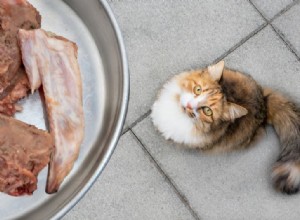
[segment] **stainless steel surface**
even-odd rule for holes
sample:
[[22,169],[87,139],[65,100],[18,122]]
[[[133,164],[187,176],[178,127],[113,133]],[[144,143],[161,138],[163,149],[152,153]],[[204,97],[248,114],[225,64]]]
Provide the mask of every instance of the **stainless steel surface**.
[[[63,183],[59,191],[53,195],[47,195],[44,190],[46,181],[47,169],[43,170],[39,176],[38,190],[31,196],[14,198],[0,193],[0,219],[41,219],[60,218],[70,209],[71,209],[91,186],[104,168],[114,149],[121,133],[127,110],[129,90],[129,77],[126,57],[123,42],[119,29],[106,1],[92,0],[87,1],[77,0],[29,0],[40,12],[42,16],[42,28],[66,37],[76,42],[79,48],[79,53],[78,57],[83,79],[83,89],[85,124],[85,138],[81,148],[80,155],[71,173]],[[45,129],[43,110],[38,93],[20,102],[24,108],[23,112],[16,116],[17,118]]]

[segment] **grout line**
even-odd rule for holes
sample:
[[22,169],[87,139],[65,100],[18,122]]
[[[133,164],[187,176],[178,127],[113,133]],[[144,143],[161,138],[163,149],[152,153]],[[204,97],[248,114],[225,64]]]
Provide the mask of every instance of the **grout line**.
[[261,12],[258,8],[252,1],[253,0],[249,0],[247,1],[251,4],[249,5],[253,5],[252,6],[261,16],[269,25],[270,22],[269,21],[263,13],[264,12]]
[[[231,48],[214,60],[213,63],[217,63],[219,61],[223,59],[233,52],[241,46],[247,41],[251,38],[253,37],[266,27],[269,25],[282,40],[287,47],[296,57],[298,61],[300,61],[300,57],[290,42],[286,39],[285,38],[282,32],[276,28],[271,23],[273,20],[290,10],[293,6],[299,3],[300,3],[300,0],[296,0],[291,3],[288,5],[273,17],[272,19],[268,20],[266,17],[251,0],[248,0],[249,2],[265,21],[265,23],[264,23],[245,37],[239,42]],[[142,121],[146,118],[151,114],[151,110],[148,110],[146,113],[141,116],[127,127],[122,133],[122,135],[126,134],[131,128],[135,127],[138,123]],[[114,0],[108,0],[112,2]]]
[[[294,6],[300,2],[300,0],[294,1],[288,5],[280,11],[270,19],[267,19],[266,17],[257,7],[251,0],[248,0],[251,5],[252,5],[265,21],[265,23],[260,26],[227,51],[216,59],[215,59],[214,63],[215,63],[223,59],[237,49],[247,41],[269,25],[270,25],[275,32],[282,40],[286,45],[290,51],[294,54],[300,62],[300,58],[290,42],[286,39],[281,31],[277,29],[271,24],[274,20],[288,11]],[[199,216],[193,209],[190,204],[188,200],[178,188],[175,182],[171,178],[161,167],[155,158],[151,154],[150,152],[145,146],[142,142],[137,136],[132,129],[134,127],[140,122],[147,118],[151,114],[151,110],[149,110],[132,123],[123,131],[122,135],[126,133],[130,132],[139,143],[141,147],[146,154],[153,163],[157,169],[174,191],[175,193],[190,212],[196,220],[200,220]],[[108,0],[109,2],[113,2],[113,0]]]
[[151,114],[151,110],[148,110],[146,113],[141,116],[128,126],[124,129],[121,135],[124,135],[125,134],[129,131],[131,131],[129,130],[138,124],[138,123],[142,121],[146,118]]
[[300,62],[300,55],[298,55],[295,49],[291,43],[287,40],[282,32],[278,29],[272,25],[271,26],[272,28],[276,33],[282,40],[287,47],[296,57],[299,62]]
[[[251,0],[248,0],[249,2],[258,12],[267,23],[268,24],[270,25],[273,30],[280,38],[284,43],[289,50],[295,55],[298,61],[300,61],[300,56],[299,56],[294,48],[291,43],[287,40],[282,32],[276,28],[274,26],[263,14],[256,6]],[[300,2],[299,0],[296,0],[293,5],[289,7],[289,9],[296,4]],[[288,11],[288,9],[284,11]]]
[[190,212],[192,215],[196,220],[200,220],[199,216],[198,215],[193,209],[190,204],[188,200],[178,189],[178,188],[175,183],[164,171],[160,166],[156,159],[153,157],[149,151],[142,142],[137,136],[134,132],[133,130],[129,129],[135,138],[139,143],[139,144],[144,151],[148,156],[155,166],[159,172],[165,179],[168,184],[169,184],[181,201],[186,207]]
[[121,135],[121,136],[129,132],[130,130],[129,126],[128,128],[124,129]]
[[286,6],[276,14],[270,19],[269,20],[266,16],[252,0],[248,0],[248,1],[256,10],[261,16],[264,19],[269,23],[270,23],[274,20],[288,11],[295,5],[299,3],[300,1],[300,0],[295,0]]
[[270,23],[280,16],[287,12],[288,11],[294,6],[300,2],[300,0],[297,0],[293,1],[293,2],[289,4],[275,15],[269,20]]
[[126,128],[124,130],[122,133],[122,135],[128,132],[131,128],[135,127],[135,126],[146,118],[151,114],[151,109],[149,110],[137,119]]
[[151,114],[151,109],[149,110],[135,121],[129,126],[129,129],[133,128],[135,126],[140,122],[144,120],[146,118]]
[[[223,59],[233,52],[241,46],[247,41],[251,38],[253,37],[266,27],[268,26],[268,23],[277,34],[284,42],[288,48],[296,57],[300,62],[300,58],[298,55],[290,42],[284,38],[283,34],[272,25],[271,22],[275,19],[289,10],[295,5],[300,2],[300,0],[298,0],[294,1],[287,6],[278,13],[269,21],[265,16],[256,6],[251,0],[248,0],[251,5],[252,5],[265,21],[265,23],[264,23],[245,37],[239,42],[217,58],[213,61],[213,63],[217,63],[219,61]],[[146,118],[151,114],[151,110],[148,110],[146,113],[141,116],[127,127],[122,133],[122,135],[126,133],[132,128],[134,127],[140,122]],[[112,2],[114,0],[108,0]]]
[[[268,23],[266,22],[253,31],[248,35],[245,37],[239,42],[231,48],[228,50],[223,54],[213,61],[213,63],[217,63],[219,61],[223,59],[231,53],[233,52],[242,45],[248,40],[254,36],[268,25]],[[131,128],[135,127],[138,123],[142,121],[146,118],[151,114],[151,109],[137,119],[126,128],[122,133],[122,135],[128,132]]]
[[223,59],[233,52],[241,46],[247,41],[254,36],[268,25],[268,23],[266,22],[253,31],[248,35],[245,37],[239,42],[223,54],[213,61],[213,63],[217,63],[219,61]]

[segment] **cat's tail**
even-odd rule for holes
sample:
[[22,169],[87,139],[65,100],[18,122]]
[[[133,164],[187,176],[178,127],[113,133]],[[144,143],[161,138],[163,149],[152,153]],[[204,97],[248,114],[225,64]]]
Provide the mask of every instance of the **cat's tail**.
[[279,156],[273,168],[272,173],[272,179],[275,187],[282,192],[289,194],[293,194],[298,192],[300,185],[300,108],[293,103],[282,95],[269,89],[264,89],[264,95],[266,100],[267,110],[267,119],[269,124],[273,125],[278,136],[281,144],[281,151]]

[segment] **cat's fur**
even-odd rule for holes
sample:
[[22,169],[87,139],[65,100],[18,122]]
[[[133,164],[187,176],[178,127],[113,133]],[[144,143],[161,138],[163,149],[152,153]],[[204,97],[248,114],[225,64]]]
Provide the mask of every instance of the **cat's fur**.
[[[254,140],[266,123],[273,125],[280,139],[282,150],[278,159],[274,166],[272,173],[272,178],[277,189],[288,194],[296,193],[299,189],[300,185],[300,110],[296,105],[283,96],[269,89],[265,89],[258,85],[251,76],[235,71],[224,68],[224,62],[222,61],[217,64],[204,69],[187,72],[182,73],[174,77],[164,85],[159,95],[152,108],[151,118],[154,124],[166,139],[170,139],[177,143],[194,148],[198,148],[204,151],[222,152],[247,147]],[[195,88],[200,86],[201,90],[201,94],[195,93]],[[203,111],[208,107],[208,112]]]

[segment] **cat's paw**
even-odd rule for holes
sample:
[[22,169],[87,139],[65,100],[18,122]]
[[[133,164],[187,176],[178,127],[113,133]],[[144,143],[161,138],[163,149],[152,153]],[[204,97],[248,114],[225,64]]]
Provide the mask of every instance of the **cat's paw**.
[[298,192],[300,187],[300,163],[294,162],[277,162],[274,166],[272,172],[272,177],[273,183],[275,188],[283,193],[285,193],[289,195],[294,194]]

